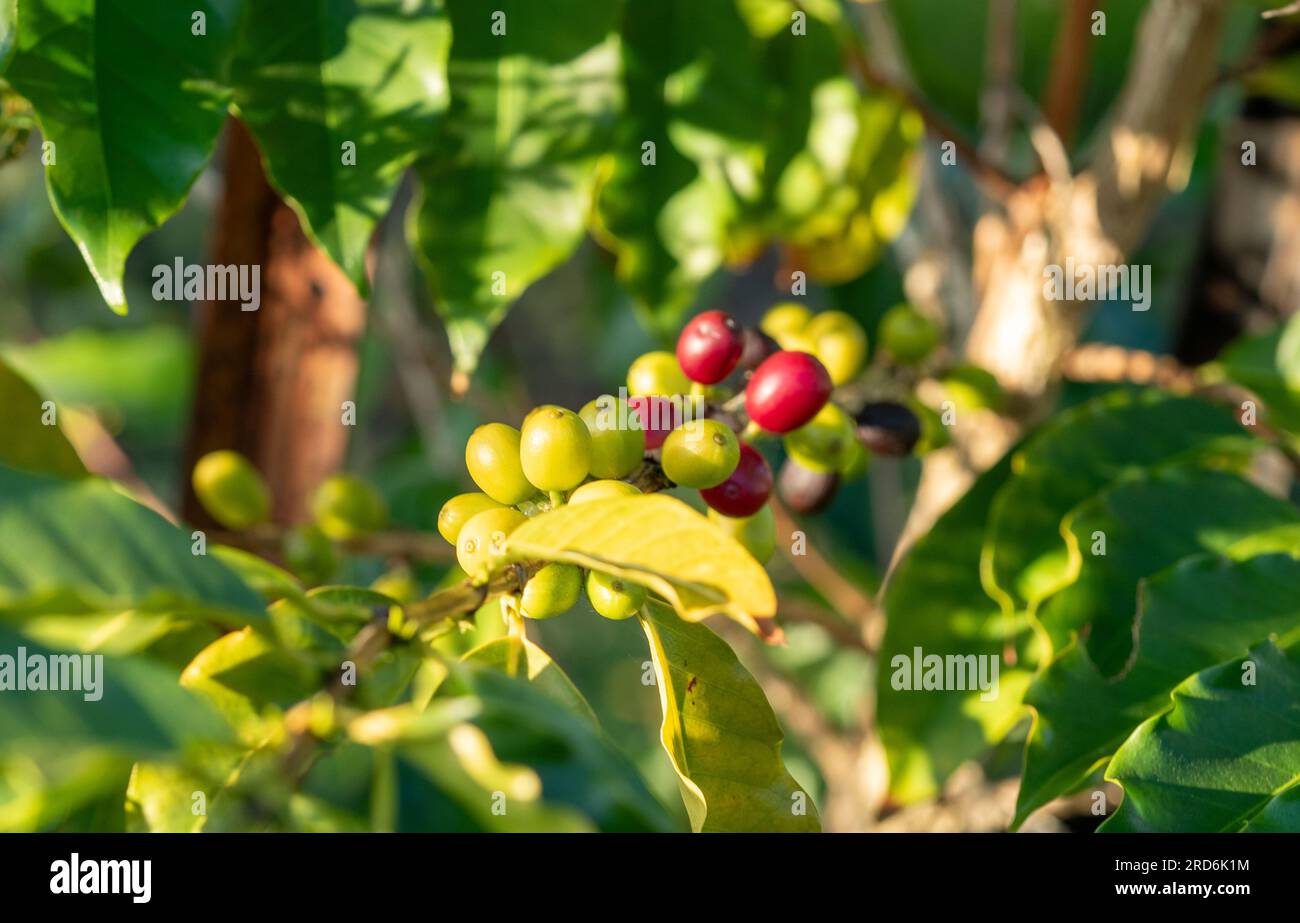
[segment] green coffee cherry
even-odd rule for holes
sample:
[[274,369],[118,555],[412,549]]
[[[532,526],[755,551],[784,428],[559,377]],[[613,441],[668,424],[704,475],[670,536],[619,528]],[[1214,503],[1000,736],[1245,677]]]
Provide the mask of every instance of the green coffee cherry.
[[528,481],[545,491],[568,491],[582,483],[589,473],[592,453],[592,438],[587,426],[579,416],[568,409],[552,405],[543,405],[534,409],[526,418],[521,431],[520,458],[524,474]]
[[736,469],[740,458],[739,442],[734,432],[721,421],[710,419],[689,421],[671,432],[662,446],[662,465],[665,476],[680,486],[696,489],[713,488],[727,480]]
[[803,332],[815,355],[826,368],[834,385],[838,386],[853,380],[861,372],[868,355],[868,338],[861,325],[850,315],[841,311],[828,311],[817,315],[811,320]]
[[502,508],[502,504],[483,493],[471,492],[461,494],[451,498],[443,506],[439,512],[437,526],[440,535],[452,545],[456,544],[460,530],[467,521],[478,513],[490,509]]
[[569,505],[586,502],[640,495],[641,491],[634,485],[622,480],[595,480],[582,485],[575,490],[568,498]]
[[487,423],[476,428],[467,441],[465,459],[471,478],[482,491],[500,504],[512,506],[530,498],[537,492],[537,487],[529,482],[524,474],[520,457],[521,435],[515,428],[502,423]]
[[196,464],[192,473],[192,482],[195,493],[205,510],[221,525],[229,529],[242,530],[267,522],[270,511],[270,495],[264,480],[249,460],[235,451],[221,450],[205,454]]
[[627,476],[641,463],[645,452],[645,434],[643,430],[632,426],[632,410],[625,401],[606,395],[585,405],[579,414],[589,430],[592,442],[591,476],[602,479],[618,479]]
[[358,478],[348,475],[334,475],[320,484],[310,500],[310,508],[317,524],[325,535],[339,542],[362,537],[383,527],[387,521],[387,508],[383,499],[372,486]]
[[593,571],[588,574],[586,588],[589,601],[596,612],[606,618],[614,620],[621,620],[629,618],[636,614],[645,603],[647,592],[643,586],[613,575]]
[[870,466],[871,452],[858,439],[854,439],[848,458],[839,472],[842,482],[849,482],[860,478],[865,475]]
[[951,369],[944,375],[942,382],[949,396],[959,408],[974,410],[983,409],[997,411],[1003,408],[1005,400],[1005,394],[1000,384],[994,376],[985,369],[973,364],[962,364]]
[[905,364],[915,364],[926,358],[940,342],[940,331],[934,323],[910,305],[903,303],[890,308],[881,319],[879,328],[880,346],[898,362]]
[[316,525],[304,525],[290,529],[285,533],[282,545],[285,561],[291,571],[307,585],[319,585],[328,581],[337,570],[339,558],[334,545],[326,535]]
[[784,349],[803,348],[806,344],[806,339],[803,334],[812,317],[812,311],[804,305],[797,302],[786,302],[774,306],[767,311],[760,322],[760,329],[779,343]]
[[844,469],[853,460],[854,448],[857,443],[854,420],[838,406],[828,402],[809,423],[787,435],[784,439],[784,445],[788,455],[805,468],[823,474],[835,473]]
[[526,617],[534,619],[546,619],[568,612],[577,602],[582,592],[582,572],[577,566],[561,563],[550,563],[540,570],[525,584],[520,603],[520,611]]
[[500,562],[505,550],[505,542],[510,532],[526,521],[526,516],[509,506],[481,512],[472,517],[464,524],[459,533],[456,548],[457,560],[460,566],[475,583],[485,583]]
[[689,393],[692,384],[681,369],[674,353],[665,351],[655,351],[643,355],[634,360],[628,371],[627,389],[630,396],[654,395],[670,396]]
[[750,517],[740,518],[729,517],[710,509],[708,513],[708,518],[741,544],[761,564],[766,564],[775,552],[776,542],[775,520],[773,510],[770,504],[762,507],[759,512]]

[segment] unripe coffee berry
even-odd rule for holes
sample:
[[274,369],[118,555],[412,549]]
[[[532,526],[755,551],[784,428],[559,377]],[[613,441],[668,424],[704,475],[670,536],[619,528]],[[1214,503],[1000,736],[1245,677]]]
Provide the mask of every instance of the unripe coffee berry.
[[726,516],[711,508],[708,513],[708,518],[741,544],[761,564],[766,564],[775,552],[776,540],[774,511],[770,505],[764,505],[757,513],[750,517],[738,518]]
[[476,485],[491,498],[506,506],[519,504],[536,494],[538,488],[529,482],[523,471],[520,455],[521,435],[515,428],[502,423],[487,423],[476,428],[467,442],[465,455],[467,468]]
[[722,311],[707,311],[698,315],[685,325],[679,337],[676,348],[676,359],[681,369],[690,380],[701,384],[716,384],[726,378],[735,368],[742,352],[742,339],[739,327],[734,318]]
[[442,507],[438,516],[437,527],[441,536],[452,545],[456,544],[460,530],[467,521],[478,513],[490,509],[502,508],[502,505],[484,493],[471,492],[461,494],[451,498]]
[[903,303],[890,308],[881,319],[879,329],[880,346],[899,363],[915,364],[927,357],[940,342],[940,332],[936,325],[910,305]]
[[586,588],[589,601],[596,612],[606,618],[613,620],[623,620],[635,615],[645,603],[647,592],[643,586],[613,575],[592,571],[587,575]]
[[810,321],[804,332],[813,353],[826,368],[834,385],[842,385],[856,378],[865,364],[868,354],[868,338],[861,325],[850,315],[841,311],[828,311],[817,315]]
[[740,445],[735,433],[726,425],[715,419],[691,420],[671,432],[663,444],[662,463],[664,474],[676,484],[687,488],[705,489],[717,486],[727,479],[735,470],[740,458]]
[[295,527],[286,532],[283,539],[282,548],[288,568],[307,585],[318,585],[327,582],[337,569],[339,558],[333,543],[317,526],[309,524]]
[[784,445],[788,455],[808,469],[822,473],[835,473],[843,470],[852,459],[857,441],[854,422],[847,413],[835,404],[828,402],[810,422],[785,436]]
[[806,353],[783,351],[768,358],[754,372],[746,388],[746,410],[751,420],[768,432],[785,433],[801,427],[815,416],[827,402],[832,390],[832,382],[826,370],[816,358]]
[[192,474],[192,483],[195,494],[206,511],[220,524],[228,529],[241,530],[266,522],[270,512],[270,495],[262,476],[247,458],[235,451],[221,450],[206,454],[195,464]]
[[524,421],[521,431],[520,458],[524,475],[530,483],[545,491],[568,491],[583,482],[590,470],[592,451],[592,438],[587,426],[578,415],[567,409],[553,405],[543,405],[533,410]]
[[582,592],[583,584],[581,570],[573,565],[561,563],[551,563],[540,569],[526,584],[520,597],[520,611],[523,616],[534,619],[546,619],[565,613],[576,604]]
[[482,512],[469,519],[460,530],[456,547],[457,563],[474,582],[480,584],[487,580],[505,553],[505,542],[510,532],[526,521],[526,516],[509,506]]
[[569,505],[600,500],[612,499],[640,495],[641,491],[634,485],[625,481],[608,479],[592,481],[578,487],[569,497],[567,501]]
[[725,515],[740,518],[756,514],[763,506],[771,494],[773,483],[772,471],[763,455],[747,444],[741,444],[739,461],[733,473],[722,483],[714,487],[700,491],[700,495],[711,508]]
[[592,442],[590,474],[595,478],[608,479],[622,478],[633,472],[642,461],[646,448],[646,435],[633,418],[633,412],[628,403],[607,394],[583,406],[579,414],[589,431]]
[[785,302],[774,306],[765,313],[760,323],[761,330],[785,347],[788,340],[792,340],[802,334],[812,317],[811,310],[799,302]]
[[668,396],[688,393],[690,389],[690,381],[683,372],[674,354],[666,351],[655,351],[641,355],[635,360],[628,369],[627,387],[628,393],[633,396],[652,395]]
[[350,475],[335,475],[321,483],[311,497],[309,505],[316,523],[328,537],[337,541],[356,539],[382,528],[386,524],[388,512],[385,501],[370,484]]

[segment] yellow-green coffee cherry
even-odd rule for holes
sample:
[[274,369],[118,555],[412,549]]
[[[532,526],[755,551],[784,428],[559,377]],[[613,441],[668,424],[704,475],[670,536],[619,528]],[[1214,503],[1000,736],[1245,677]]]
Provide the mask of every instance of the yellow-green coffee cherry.
[[940,332],[935,323],[908,304],[902,303],[891,308],[882,316],[878,331],[880,346],[899,363],[915,364],[926,358],[940,342]]
[[307,585],[318,585],[327,582],[337,569],[339,561],[335,547],[328,537],[316,525],[303,525],[288,530],[284,536],[282,546],[285,560],[290,570]]
[[606,395],[584,405],[579,414],[589,430],[592,442],[591,476],[603,479],[618,479],[627,476],[641,463],[645,452],[645,432],[638,427],[633,426],[632,411],[625,401]]
[[786,452],[802,466],[818,473],[833,473],[844,469],[853,458],[853,449],[857,442],[853,421],[844,410],[832,403],[827,403],[809,423],[787,435],[784,440]]
[[470,518],[462,527],[458,536],[456,548],[457,560],[460,566],[475,583],[483,583],[489,578],[504,554],[506,538],[513,530],[526,521],[526,516],[509,506],[481,512]]
[[196,464],[192,473],[192,482],[196,495],[204,508],[218,523],[229,529],[240,530],[262,524],[268,519],[270,511],[270,495],[263,478],[248,459],[235,451],[221,450],[205,454]]
[[609,574],[593,571],[588,574],[586,588],[589,601],[596,612],[606,618],[614,620],[626,619],[636,614],[645,602],[647,591],[640,585]]
[[726,481],[736,469],[740,458],[740,446],[734,431],[718,420],[705,419],[689,421],[671,432],[662,446],[662,465],[665,476],[680,486],[696,489],[712,488]]
[[729,517],[710,509],[708,513],[708,518],[741,544],[761,564],[765,564],[771,559],[776,547],[775,517],[772,507],[768,504],[763,506],[759,512],[750,517],[740,518]]
[[627,387],[629,396],[656,395],[669,396],[689,393],[692,384],[680,367],[674,353],[666,351],[654,351],[642,355],[632,363],[628,370]]
[[838,386],[853,380],[861,372],[868,355],[868,338],[861,325],[850,315],[841,311],[828,311],[816,315],[808,324],[803,333],[811,347],[813,353],[826,368],[834,385]]
[[533,496],[538,488],[529,482],[524,473],[520,457],[521,433],[513,427],[502,423],[487,423],[476,428],[467,442],[465,456],[467,468],[476,485],[492,499],[506,506],[516,505]]
[[526,617],[534,619],[547,619],[567,612],[577,603],[582,591],[582,572],[577,566],[561,563],[551,563],[539,570],[525,585],[520,602],[520,612]]
[[445,503],[439,512],[437,526],[440,535],[452,545],[456,544],[460,530],[467,521],[478,513],[490,509],[502,508],[502,504],[483,493],[471,492],[454,496]]
[[582,483],[589,473],[592,453],[592,438],[586,424],[577,414],[565,408],[553,405],[544,405],[534,409],[525,420],[521,432],[520,457],[524,474],[530,482],[545,491],[568,491]]
[[636,486],[625,481],[605,479],[588,482],[580,486],[569,496],[568,501],[570,505],[579,503],[618,498],[642,494]]
[[334,475],[320,484],[310,500],[310,508],[317,524],[326,536],[337,541],[359,538],[384,527],[387,521],[387,507],[384,500],[372,486],[358,478],[348,475]]
[[774,306],[767,311],[760,322],[760,329],[775,340],[785,349],[799,348],[804,349],[806,345],[806,338],[804,332],[812,317],[812,312],[805,306],[797,302],[786,302]]
[[988,370],[973,364],[961,364],[951,369],[944,375],[942,382],[949,396],[959,408],[972,410],[983,409],[996,411],[1001,410],[1005,402],[1005,394],[998,380]]

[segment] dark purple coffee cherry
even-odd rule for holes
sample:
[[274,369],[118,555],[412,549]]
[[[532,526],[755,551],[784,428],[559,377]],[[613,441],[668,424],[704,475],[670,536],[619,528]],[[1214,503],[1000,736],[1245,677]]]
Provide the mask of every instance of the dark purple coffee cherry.
[[868,403],[855,414],[858,439],[875,455],[899,457],[910,454],[921,436],[921,424],[915,413],[904,405],[892,402]]
[[804,515],[814,515],[826,509],[833,500],[840,484],[840,476],[835,473],[819,473],[806,468],[790,458],[783,463],[778,477],[777,490],[781,499],[791,511]]

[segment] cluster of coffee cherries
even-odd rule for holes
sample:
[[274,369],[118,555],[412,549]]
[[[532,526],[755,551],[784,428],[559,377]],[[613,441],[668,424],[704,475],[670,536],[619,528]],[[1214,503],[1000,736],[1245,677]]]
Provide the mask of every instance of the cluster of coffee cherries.
[[[862,403],[852,415],[831,398],[837,387],[855,381],[869,360],[865,330],[848,314],[833,310],[814,315],[800,304],[781,304],[768,311],[758,328],[743,328],[731,315],[715,310],[696,315],[682,330],[674,352],[658,351],[639,356],[629,368],[625,396],[604,395],[575,411],[551,404],[536,407],[517,428],[498,422],[478,426],[467,441],[467,470],[480,491],[455,496],[444,505],[437,520],[440,534],[456,548],[457,561],[474,582],[486,581],[500,562],[508,535],[530,516],[563,505],[637,494],[644,488],[676,487],[697,490],[712,520],[765,564],[775,550],[775,519],[769,500],[775,489],[795,512],[814,513],[827,505],[841,482],[865,473],[871,454],[903,455],[911,451],[922,432],[917,416],[902,403]],[[608,574],[556,562],[543,567],[526,585],[518,605],[523,616],[541,620],[569,610],[585,589],[594,610],[609,619],[633,616],[644,603],[645,589]],[[908,306],[892,314],[881,343],[896,361],[919,361],[938,341],[937,329]],[[787,458],[779,479],[754,443],[781,437]]]
[[[337,544],[359,540],[385,527],[389,518],[385,500],[372,485],[352,475],[339,474],[327,478],[318,485],[308,502],[313,521],[290,528],[282,536],[282,553],[286,563],[294,573],[309,583],[318,584],[328,580],[340,566]],[[195,495],[206,511],[219,525],[236,532],[256,531],[270,520],[271,494],[263,478],[251,461],[239,453],[231,450],[219,450],[205,454],[195,465],[191,477]]]

